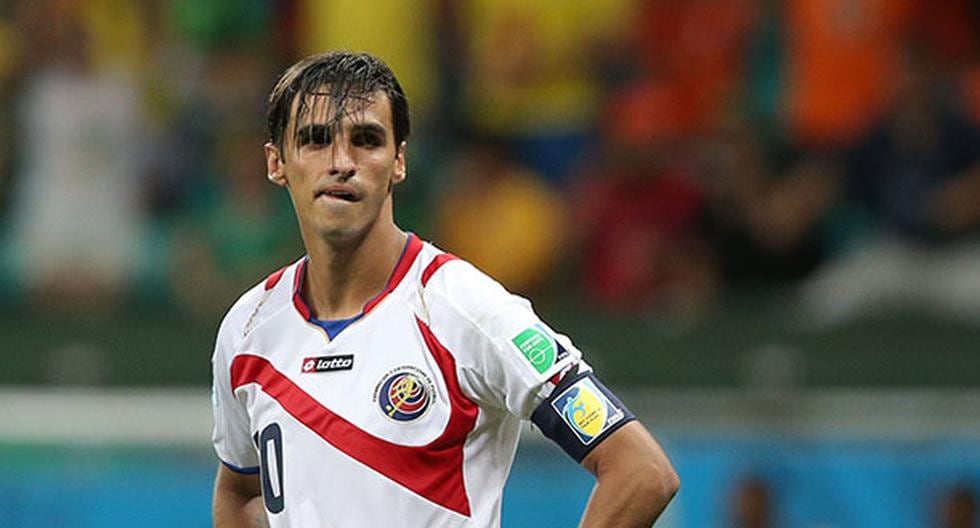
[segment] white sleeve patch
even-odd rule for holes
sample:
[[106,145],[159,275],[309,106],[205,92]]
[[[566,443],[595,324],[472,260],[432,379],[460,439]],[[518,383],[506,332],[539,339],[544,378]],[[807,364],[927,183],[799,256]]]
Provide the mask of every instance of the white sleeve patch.
[[511,338],[509,342],[526,363],[542,378],[549,378],[550,371],[570,355],[569,350],[559,342],[557,338],[541,323],[537,323],[522,330]]

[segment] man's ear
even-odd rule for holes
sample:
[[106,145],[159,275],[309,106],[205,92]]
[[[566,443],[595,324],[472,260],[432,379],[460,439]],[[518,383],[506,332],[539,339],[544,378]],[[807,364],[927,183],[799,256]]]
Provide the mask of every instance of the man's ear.
[[267,167],[267,178],[273,183],[284,188],[288,185],[283,168],[284,162],[281,157],[279,150],[273,143],[267,142],[264,146],[264,150]]
[[392,183],[397,184],[403,182],[407,176],[406,156],[407,146],[407,142],[403,141],[398,147],[396,153],[394,177]]

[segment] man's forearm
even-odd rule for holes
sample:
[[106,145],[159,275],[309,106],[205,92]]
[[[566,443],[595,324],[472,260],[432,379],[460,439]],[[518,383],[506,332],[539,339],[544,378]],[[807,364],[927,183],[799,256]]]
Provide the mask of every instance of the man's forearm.
[[663,511],[680,486],[679,478],[661,447],[637,420],[625,425],[597,446],[581,463],[596,477],[596,484],[580,525],[584,528],[627,527],[650,527]]
[[215,482],[212,510],[214,524],[215,528],[245,528],[268,527],[268,523],[261,493],[261,486],[258,474],[244,474],[231,471],[223,464],[219,464]]
[[676,477],[672,472],[659,476],[640,475],[625,471],[618,474],[605,474],[598,480],[586,508],[581,524],[581,528],[628,527],[650,527],[663,511],[676,492],[678,485]]
[[257,496],[250,499],[246,499],[239,496],[216,495],[213,510],[214,528],[268,528],[269,526],[261,496]]

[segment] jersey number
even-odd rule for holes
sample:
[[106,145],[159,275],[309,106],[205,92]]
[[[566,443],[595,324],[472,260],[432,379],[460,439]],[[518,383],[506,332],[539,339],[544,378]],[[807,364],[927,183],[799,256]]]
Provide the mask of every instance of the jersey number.
[[266,509],[273,514],[281,512],[284,507],[282,436],[281,429],[277,423],[271,423],[260,432],[256,432],[253,438],[260,455],[261,471],[262,493]]

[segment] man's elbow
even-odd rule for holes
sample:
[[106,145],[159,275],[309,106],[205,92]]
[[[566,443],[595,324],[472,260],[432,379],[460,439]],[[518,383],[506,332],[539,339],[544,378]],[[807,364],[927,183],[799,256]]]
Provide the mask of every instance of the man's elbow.
[[638,484],[641,488],[641,493],[652,503],[659,505],[662,510],[673,498],[679,490],[680,486],[680,479],[678,474],[670,464],[667,462],[663,464],[652,463],[643,468],[642,476],[639,480]]
[[627,425],[612,435],[583,460],[585,467],[597,477],[599,485],[616,489],[620,497],[628,497],[628,500],[650,514],[659,515],[679,490],[680,480],[665,452],[653,438],[639,423],[635,422]]
[[665,498],[666,496],[665,502],[669,502],[677,493],[680,487],[680,479],[678,474],[672,467],[668,467],[665,475],[662,479],[662,488]]

